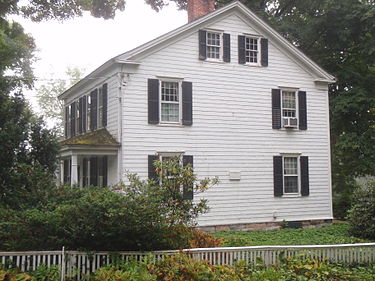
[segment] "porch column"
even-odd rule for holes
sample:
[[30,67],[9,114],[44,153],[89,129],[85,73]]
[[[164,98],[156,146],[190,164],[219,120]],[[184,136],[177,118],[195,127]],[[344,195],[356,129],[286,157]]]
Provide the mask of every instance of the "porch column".
[[71,157],[71,186],[79,184],[78,183],[78,158],[76,154],[73,154]]
[[59,185],[63,185],[64,183],[64,161],[62,160],[60,160],[60,169],[59,173],[60,171]]

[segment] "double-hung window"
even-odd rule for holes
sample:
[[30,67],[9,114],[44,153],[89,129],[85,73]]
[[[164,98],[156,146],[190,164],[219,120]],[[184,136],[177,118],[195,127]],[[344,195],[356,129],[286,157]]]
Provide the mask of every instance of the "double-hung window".
[[284,158],[283,156],[283,178],[284,194],[298,194],[299,192],[299,182],[298,169],[299,171],[298,162],[298,157],[285,156]]
[[259,65],[260,59],[260,49],[259,38],[253,37],[245,37],[245,55],[246,63],[249,64]]
[[304,156],[297,154],[291,153],[293,154],[278,155],[273,157],[274,175],[274,195],[279,197],[284,195],[299,196],[308,196],[310,192],[309,189],[309,161],[308,156]]
[[282,92],[281,106],[282,108],[282,115],[283,127],[297,127],[298,123],[297,112],[297,106],[296,91],[284,90]]
[[283,117],[293,117],[295,118],[297,116],[296,111],[297,111],[296,100],[296,92],[294,91],[282,91],[282,113]]
[[179,123],[181,118],[180,117],[180,99],[181,101],[180,94],[180,83],[175,81],[161,81],[160,86],[161,87],[160,92],[160,118],[161,122],[170,123]]
[[222,59],[222,41],[221,36],[222,38],[222,33],[217,32],[213,32],[207,31],[206,36],[206,47],[207,59],[220,60]]

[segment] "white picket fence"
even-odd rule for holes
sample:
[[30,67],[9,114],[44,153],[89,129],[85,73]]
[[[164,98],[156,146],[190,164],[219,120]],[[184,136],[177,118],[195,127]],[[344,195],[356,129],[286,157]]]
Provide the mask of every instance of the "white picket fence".
[[[232,265],[238,261],[243,261],[247,264],[255,264],[261,262],[265,264],[274,264],[278,263],[281,257],[296,257],[326,258],[333,261],[349,263],[375,263],[375,243],[363,243],[359,244],[322,245],[284,246],[262,246],[215,248],[205,248],[187,249],[181,250],[196,260],[208,260],[211,264],[218,265]],[[74,277],[78,280],[93,272],[104,265],[113,264],[123,261],[135,260],[139,261],[149,257],[156,261],[162,259],[166,256],[177,254],[181,251],[128,252],[98,252],[92,253],[73,251],[43,251],[21,252],[0,252],[0,262],[9,268],[13,267],[17,267],[22,271],[34,271],[38,266],[43,264],[47,266],[57,265],[60,269],[61,273],[61,281],[64,281],[66,276]]]

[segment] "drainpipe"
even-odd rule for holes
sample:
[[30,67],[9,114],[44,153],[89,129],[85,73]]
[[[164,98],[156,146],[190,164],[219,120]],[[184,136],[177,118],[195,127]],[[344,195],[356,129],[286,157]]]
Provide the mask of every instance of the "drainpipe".
[[122,152],[123,152],[123,119],[122,115],[123,99],[122,99],[125,93],[124,92],[126,84],[126,78],[125,74],[122,70],[124,66],[122,64],[121,68],[121,72],[118,75],[119,86],[118,97],[118,140],[120,144],[119,150],[118,153],[118,182],[123,181],[122,177],[123,173],[123,162],[122,160],[123,156]]

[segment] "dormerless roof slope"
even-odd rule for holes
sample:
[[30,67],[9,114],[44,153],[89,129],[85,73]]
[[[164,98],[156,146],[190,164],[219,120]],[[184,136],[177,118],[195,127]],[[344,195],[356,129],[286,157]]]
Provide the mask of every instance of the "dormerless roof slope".
[[256,29],[271,41],[275,45],[285,52],[298,64],[313,76],[316,81],[331,83],[335,82],[335,77],[331,75],[310,59],[301,51],[282,36],[263,20],[244,5],[238,1],[235,1],[204,16],[180,27],[152,40],[129,51],[119,55],[109,60],[59,96],[61,100],[77,90],[78,90],[91,80],[96,78],[100,73],[117,63],[127,63],[132,64],[141,58],[146,56],[178,39],[182,36],[199,28],[203,27],[206,23],[214,21],[230,13],[236,12],[243,16]]

